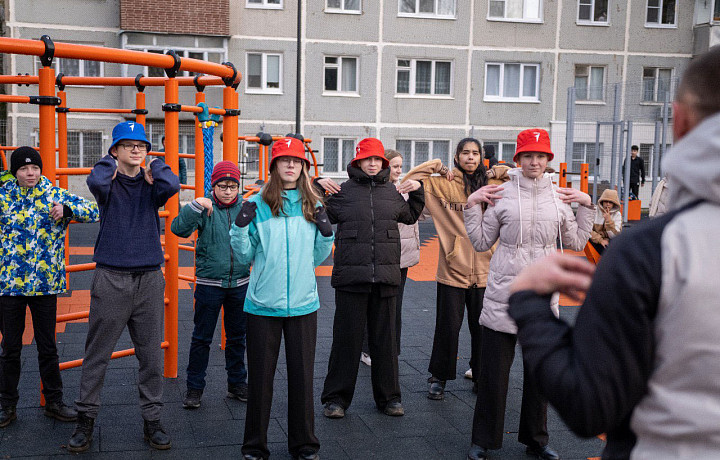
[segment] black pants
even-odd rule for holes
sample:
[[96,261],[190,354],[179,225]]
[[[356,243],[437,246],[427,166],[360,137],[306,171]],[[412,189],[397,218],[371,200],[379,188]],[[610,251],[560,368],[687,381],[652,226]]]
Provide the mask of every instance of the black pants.
[[21,365],[22,337],[25,329],[26,311],[26,305],[30,308],[34,332],[34,336],[38,352],[38,360],[40,375],[43,387],[43,393],[47,402],[61,402],[63,397],[62,382],[59,369],[59,361],[55,339],[57,304],[57,295],[45,295],[43,296],[0,296],[0,331],[2,335],[2,351],[0,355],[0,404],[4,407],[16,405],[19,398],[17,387],[20,379]]
[[[397,354],[400,355],[401,351],[401,339],[402,317],[402,312],[403,294],[408,272],[408,267],[404,268],[401,268],[401,279],[400,284],[396,298],[396,318],[395,322],[396,328],[396,334]],[[369,354],[369,349],[367,337],[367,332],[365,332],[363,340],[363,346],[362,351]]]
[[284,335],[288,386],[288,446],[290,454],[296,458],[300,452],[317,452],[321,446],[314,433],[313,384],[317,328],[317,312],[306,315],[293,317],[272,317],[247,314],[248,401],[242,453],[259,455],[266,459],[270,456],[267,444],[267,432],[269,424],[273,393],[273,381],[276,369],[281,340]]
[[[487,449],[498,449],[502,447],[504,428],[504,421],[510,369],[514,359],[515,347],[517,336],[482,327],[483,343],[481,358],[482,372],[479,379],[479,389],[473,419],[472,442]],[[524,361],[523,390],[518,441],[530,447],[540,447],[548,444],[547,419],[547,402],[540,394],[529,372],[528,367]]]
[[428,370],[435,379],[442,380],[454,380],[456,376],[456,371],[459,335],[463,320],[465,308],[467,308],[468,316],[468,324],[471,336],[471,354],[470,365],[475,380],[480,374],[481,370],[479,358],[482,350],[482,338],[479,320],[482,309],[485,288],[459,288],[437,283],[437,297],[436,320],[432,353]]
[[637,199],[639,199],[639,183],[635,183],[630,185],[630,191],[634,194]]
[[395,297],[380,297],[380,286],[374,285],[370,293],[359,293],[336,290],[336,309],[333,327],[333,341],[323,393],[321,399],[322,403],[335,402],[347,409],[352,401],[356,383],[364,331],[367,325],[370,355],[372,359],[371,378],[375,403],[379,409],[384,409],[388,403],[401,400],[395,332]]

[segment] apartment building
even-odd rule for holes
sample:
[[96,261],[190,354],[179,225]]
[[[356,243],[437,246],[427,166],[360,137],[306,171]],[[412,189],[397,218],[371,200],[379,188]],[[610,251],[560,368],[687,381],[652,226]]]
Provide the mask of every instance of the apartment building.
[[[511,160],[516,134],[527,127],[543,127],[550,131],[557,162],[565,161],[565,127],[568,87],[576,86],[577,103],[602,112],[613,101],[605,86],[617,82],[638,82],[651,97],[639,102],[647,105],[660,104],[657,95],[681,74],[693,56],[720,42],[720,0],[360,0],[305,0],[301,12],[300,122],[302,134],[312,139],[325,175],[341,177],[358,140],[371,135],[405,154],[405,169],[434,157],[449,163],[457,140],[470,135],[495,146],[501,160]],[[163,53],[172,48],[181,55],[219,62],[232,61],[244,76],[240,86],[240,134],[268,133],[281,134],[295,131],[297,0],[168,0],[160,3],[147,0],[63,0],[5,0],[5,36],[36,39],[45,33],[56,40]],[[71,165],[90,166],[109,146],[111,128],[120,118],[114,115],[73,115],[69,118]],[[134,107],[134,88],[86,88],[68,88],[70,107]],[[55,68],[66,75],[97,75],[110,76],[163,75],[160,69],[56,59]],[[37,107],[9,104],[6,111],[8,142],[15,144],[37,143]],[[157,143],[162,133],[162,90],[148,89],[148,129]],[[5,74],[35,73],[40,62],[26,56],[9,56],[3,61]],[[193,117],[182,114],[181,150],[192,153]],[[241,145],[249,174],[256,168],[257,150],[251,145]],[[220,90],[207,88],[208,104],[220,105]],[[9,94],[31,94],[34,88],[6,87]],[[182,102],[192,103],[194,89],[181,90]]]

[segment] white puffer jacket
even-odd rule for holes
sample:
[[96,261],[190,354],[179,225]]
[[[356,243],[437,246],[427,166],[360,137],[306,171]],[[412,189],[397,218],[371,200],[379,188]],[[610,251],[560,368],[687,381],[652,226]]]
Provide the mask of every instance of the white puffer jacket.
[[[420,259],[420,249],[419,226],[417,221],[416,223],[409,225],[398,223],[398,227],[400,235],[401,249],[400,268],[407,268],[418,264]],[[409,196],[408,194],[402,194],[405,199],[407,200]]]
[[[480,204],[464,210],[464,220],[468,235],[476,251],[487,251],[499,238],[499,243],[492,257],[480,321],[483,326],[500,332],[516,334],[518,328],[508,314],[509,288],[516,275],[526,266],[556,250],[556,240],[561,234],[561,246],[578,251],[583,250],[592,230],[595,207],[580,206],[576,218],[570,206],[561,202],[556,193],[549,173],[538,179],[525,178],[519,168],[509,171],[510,181],[503,184],[502,198],[483,212]],[[553,299],[552,310],[559,317],[558,296]]]

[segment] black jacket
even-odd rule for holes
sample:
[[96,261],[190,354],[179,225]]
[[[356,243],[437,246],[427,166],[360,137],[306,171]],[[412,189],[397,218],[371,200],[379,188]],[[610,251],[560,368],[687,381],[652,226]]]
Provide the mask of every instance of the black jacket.
[[[644,161],[639,155],[634,159],[631,158],[630,169],[630,184],[645,183],[645,170]],[[621,173],[623,178],[625,177],[625,162],[624,160]]]
[[334,263],[331,284],[334,288],[355,291],[361,291],[375,283],[395,287],[400,285],[400,239],[398,223],[410,225],[416,222],[424,207],[424,192],[422,187],[416,191],[410,193],[408,202],[397,191],[395,185],[389,182],[389,168],[384,169],[374,176],[369,176],[358,168],[348,165],[348,174],[350,179],[341,185],[341,191],[326,200],[326,207],[330,221],[338,224],[335,245]]

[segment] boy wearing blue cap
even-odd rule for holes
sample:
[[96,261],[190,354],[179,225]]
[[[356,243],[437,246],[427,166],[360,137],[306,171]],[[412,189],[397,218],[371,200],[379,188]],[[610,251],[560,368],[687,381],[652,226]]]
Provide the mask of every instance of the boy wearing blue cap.
[[97,201],[100,212],[100,226],[93,259],[97,265],[91,288],[89,327],[86,342],[79,397],[76,403],[78,414],[77,426],[68,444],[68,451],[81,453],[90,447],[95,419],[100,408],[100,396],[106,369],[115,346],[122,332],[127,324],[139,363],[138,383],[145,438],[154,449],[167,449],[171,447],[170,440],[160,423],[163,387],[163,358],[161,346],[162,341],[165,281],[160,269],[164,259],[160,241],[160,222],[158,211],[180,188],[179,179],[164,162],[151,160],[144,169],[140,167],[152,145],[146,137],[143,125],[133,122],[122,122],[113,129],[113,141],[107,155],[96,163],[87,179],[87,184]]

